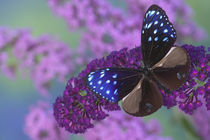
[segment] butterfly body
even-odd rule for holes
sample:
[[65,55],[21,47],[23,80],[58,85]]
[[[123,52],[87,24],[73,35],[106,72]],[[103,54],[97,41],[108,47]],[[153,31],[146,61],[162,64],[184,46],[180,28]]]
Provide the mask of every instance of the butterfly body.
[[186,51],[182,48],[173,46],[176,39],[176,32],[169,20],[164,10],[162,10],[158,5],[153,5],[146,11],[145,15],[142,28],[141,39],[141,51],[142,53],[144,66],[137,69],[114,67],[106,68],[97,70],[89,73],[85,79],[85,83],[90,90],[97,95],[111,102],[116,103],[122,100],[122,107],[124,111],[131,115],[136,116],[144,116],[149,115],[153,113],[159,109],[162,105],[163,101],[161,93],[159,89],[160,87],[167,90],[174,90],[180,87],[187,79],[190,67],[190,60],[188,55]]

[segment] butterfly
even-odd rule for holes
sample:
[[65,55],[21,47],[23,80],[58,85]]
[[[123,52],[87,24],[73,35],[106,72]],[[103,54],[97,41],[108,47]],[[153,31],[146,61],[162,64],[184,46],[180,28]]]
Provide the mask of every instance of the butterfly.
[[143,59],[144,67],[137,69],[117,67],[112,67],[100,69],[91,72],[86,76],[85,81],[86,86],[93,92],[103,98],[111,102],[116,103],[122,100],[122,107],[125,112],[131,115],[136,116],[144,116],[152,114],[156,111],[162,106],[163,102],[162,96],[159,88],[162,87],[169,90],[174,90],[180,87],[186,80],[188,76],[190,67],[190,59],[188,53],[184,49],[180,47],[174,46],[176,39],[176,32],[172,24],[169,20],[168,17],[163,9],[156,5],[152,5],[146,12],[144,16],[143,24],[141,34],[141,50]]

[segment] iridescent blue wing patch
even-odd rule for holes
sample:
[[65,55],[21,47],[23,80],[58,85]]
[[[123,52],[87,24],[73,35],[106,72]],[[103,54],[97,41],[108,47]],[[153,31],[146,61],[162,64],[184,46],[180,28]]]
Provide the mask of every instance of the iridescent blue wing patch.
[[128,94],[133,90],[140,80],[142,76],[142,73],[138,71],[133,69],[123,68],[107,68],[103,69],[100,69],[96,71],[89,73],[85,79],[86,84],[89,89],[93,92],[105,99],[111,102],[117,102],[127,95]]
[[142,50],[143,60],[145,64],[147,67],[151,67],[165,56],[170,49],[173,45],[176,40],[176,32],[172,24],[169,20],[168,17],[163,9],[156,5],[152,5],[147,11],[145,14],[142,27],[141,38]]

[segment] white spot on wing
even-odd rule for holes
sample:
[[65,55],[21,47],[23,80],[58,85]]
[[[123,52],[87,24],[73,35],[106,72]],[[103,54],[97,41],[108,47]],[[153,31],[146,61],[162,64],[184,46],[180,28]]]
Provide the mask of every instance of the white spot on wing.
[[117,95],[117,93],[118,89],[115,89],[114,94]]
[[148,39],[149,42],[152,41],[151,35]]
[[155,25],[158,24],[158,21],[155,21],[154,23]]
[[114,81],[113,84],[116,85],[117,83],[117,81]]
[[147,29],[147,23],[144,27],[144,29]]
[[152,12],[151,10],[150,16],[151,16],[155,13],[154,9]]
[[114,102],[114,97],[112,97],[111,98]]
[[93,76],[90,76],[88,79],[88,81],[91,81],[93,78]]
[[154,22],[150,22],[150,23],[147,27],[147,29],[149,29],[153,23]]
[[101,79],[99,82],[98,80],[98,84],[101,84],[102,83]]
[[156,38],[153,40],[158,41],[158,37],[154,37]]
[[168,29],[164,29],[164,33],[167,33],[168,31]]
[[150,14],[151,11],[148,11],[146,15],[146,19],[149,13]]
[[113,78],[117,78],[117,74],[115,74],[111,77]]
[[105,74],[104,73],[100,75],[100,78],[104,77]]
[[168,41],[168,37],[166,37],[162,40],[164,41]]
[[110,90],[108,90],[107,89],[106,94],[110,94]]
[[94,74],[96,72],[91,72],[90,75]]
[[157,29],[155,29],[154,32],[155,35],[157,33]]

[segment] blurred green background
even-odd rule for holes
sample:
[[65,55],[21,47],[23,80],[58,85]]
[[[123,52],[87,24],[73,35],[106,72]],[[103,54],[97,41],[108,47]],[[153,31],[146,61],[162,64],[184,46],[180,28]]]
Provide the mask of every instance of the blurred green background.
[[[63,20],[58,18],[54,16],[52,12],[49,8],[46,0],[0,0],[0,26],[9,27],[13,29],[27,28],[31,30],[34,36],[38,36],[44,34],[49,34],[58,38],[66,43],[70,46],[74,48],[78,45],[79,40],[78,39],[80,34],[77,32],[69,32]],[[18,76],[15,80],[11,80],[0,73],[0,140],[28,140],[29,138],[23,133],[24,119],[26,113],[28,113],[28,107],[33,104],[35,104],[37,100],[41,98],[41,97],[35,89],[29,77],[22,77]],[[176,109],[168,110],[164,108],[159,111],[153,115],[146,118],[146,120],[150,118],[156,118],[160,120],[163,126],[163,134],[167,136],[172,136],[174,140],[191,140],[193,136],[184,129],[182,124],[177,119],[179,116],[175,110]],[[210,33],[210,21],[209,17],[210,1],[208,0],[197,1],[195,0],[186,0],[192,7],[194,11],[194,15],[193,17],[198,24],[206,30],[206,32]],[[50,90],[53,95],[52,99],[48,99],[52,104],[55,99],[57,95],[61,95],[65,86],[65,84],[54,82],[53,89]],[[199,42],[185,42],[190,44],[210,46],[210,36],[203,41]],[[43,100],[47,99],[42,98]]]

